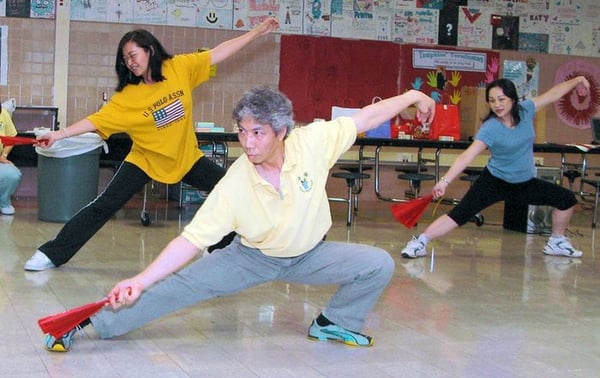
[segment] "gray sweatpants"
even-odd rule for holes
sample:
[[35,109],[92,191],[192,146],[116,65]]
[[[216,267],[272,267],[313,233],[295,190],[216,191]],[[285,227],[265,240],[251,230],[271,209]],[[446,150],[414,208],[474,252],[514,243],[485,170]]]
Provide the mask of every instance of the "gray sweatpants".
[[277,258],[266,256],[256,249],[244,247],[237,237],[229,246],[194,261],[184,268],[147,289],[133,305],[116,310],[106,307],[90,319],[101,338],[109,338],[127,333],[165,315],[213,298],[234,294],[248,288],[276,280],[312,285],[341,285],[322,312],[328,319],[342,327],[357,332],[362,329],[365,318],[392,277],[394,270],[394,261],[386,251],[372,246],[334,242],[321,242],[314,248],[301,256],[290,258]]

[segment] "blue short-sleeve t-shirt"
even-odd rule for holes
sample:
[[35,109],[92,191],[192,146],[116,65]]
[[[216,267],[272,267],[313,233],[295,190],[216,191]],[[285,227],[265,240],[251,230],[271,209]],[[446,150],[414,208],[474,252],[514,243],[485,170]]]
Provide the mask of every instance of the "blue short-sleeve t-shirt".
[[535,132],[533,122],[533,118],[535,114],[535,104],[530,100],[526,100],[520,103],[520,111],[521,121],[516,127],[512,128],[507,127],[494,117],[484,122],[475,137],[487,146],[491,155],[487,165],[488,169],[492,175],[505,181],[512,183],[518,183],[523,182],[535,177],[535,168],[533,152],[533,146],[535,139]]

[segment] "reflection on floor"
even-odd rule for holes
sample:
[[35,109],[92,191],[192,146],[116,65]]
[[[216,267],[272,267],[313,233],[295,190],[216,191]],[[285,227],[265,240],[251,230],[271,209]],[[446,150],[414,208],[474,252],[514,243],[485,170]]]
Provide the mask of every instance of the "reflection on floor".
[[[483,227],[470,224],[429,245],[436,252],[418,260],[403,260],[398,253],[411,234],[421,232],[433,217],[429,208],[415,230],[407,230],[393,222],[388,203],[362,201],[356,222],[350,229],[345,227],[345,210],[342,204],[332,204],[334,225],[327,239],[379,245],[393,255],[397,264],[395,276],[368,319],[363,332],[376,338],[373,348],[352,348],[337,343],[313,342],[306,339],[307,326],[332,295],[335,287],[311,287],[278,282],[251,289],[237,295],[207,302],[155,322],[115,340],[99,340],[91,326],[77,339],[71,352],[64,354],[48,353],[42,347],[43,336],[36,323],[37,318],[100,299],[116,281],[134,274],[148,264],[191,218],[196,207],[189,205],[179,212],[175,202],[154,201],[150,207],[152,223],[148,228],[140,225],[140,202],[132,201],[111,220],[68,264],[51,271],[30,274],[21,268],[39,244],[54,237],[62,225],[38,221],[36,200],[20,199],[14,203],[18,213],[13,217],[0,216],[0,285],[0,319],[4,340],[0,345],[0,370],[5,377],[314,377],[538,377],[596,377],[600,368],[600,277],[590,207],[578,209],[569,230],[573,243],[585,252],[581,260],[545,256],[541,253],[547,237],[503,230],[501,207],[487,208]],[[449,209],[444,204],[437,209],[438,214]]]

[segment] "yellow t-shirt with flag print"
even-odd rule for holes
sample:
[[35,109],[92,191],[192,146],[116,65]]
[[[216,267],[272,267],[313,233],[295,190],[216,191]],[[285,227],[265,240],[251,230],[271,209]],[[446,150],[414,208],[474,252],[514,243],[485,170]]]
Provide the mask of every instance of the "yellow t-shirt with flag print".
[[100,136],[105,139],[116,133],[127,133],[133,141],[132,148],[125,160],[137,166],[149,175],[154,180],[169,184],[179,182],[199,158],[203,155],[198,146],[193,124],[193,89],[209,79],[210,59],[210,52],[206,52],[177,55],[163,62],[163,76],[167,79],[160,82],[148,85],[144,83],[127,85],[121,92],[117,92],[111,97],[110,101],[97,112],[89,116],[88,120],[95,125]]

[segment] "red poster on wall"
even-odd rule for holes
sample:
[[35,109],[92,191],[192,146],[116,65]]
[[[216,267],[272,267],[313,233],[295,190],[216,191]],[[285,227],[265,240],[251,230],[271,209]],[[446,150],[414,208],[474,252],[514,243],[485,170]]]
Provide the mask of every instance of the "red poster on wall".
[[338,38],[286,35],[281,37],[280,62],[280,74],[279,89],[293,101],[296,120],[300,122],[311,122],[314,118],[330,119],[332,106],[340,106],[350,108],[359,108],[370,104],[375,97],[386,98],[398,94],[398,72],[400,45],[391,42],[358,40],[348,40]]

